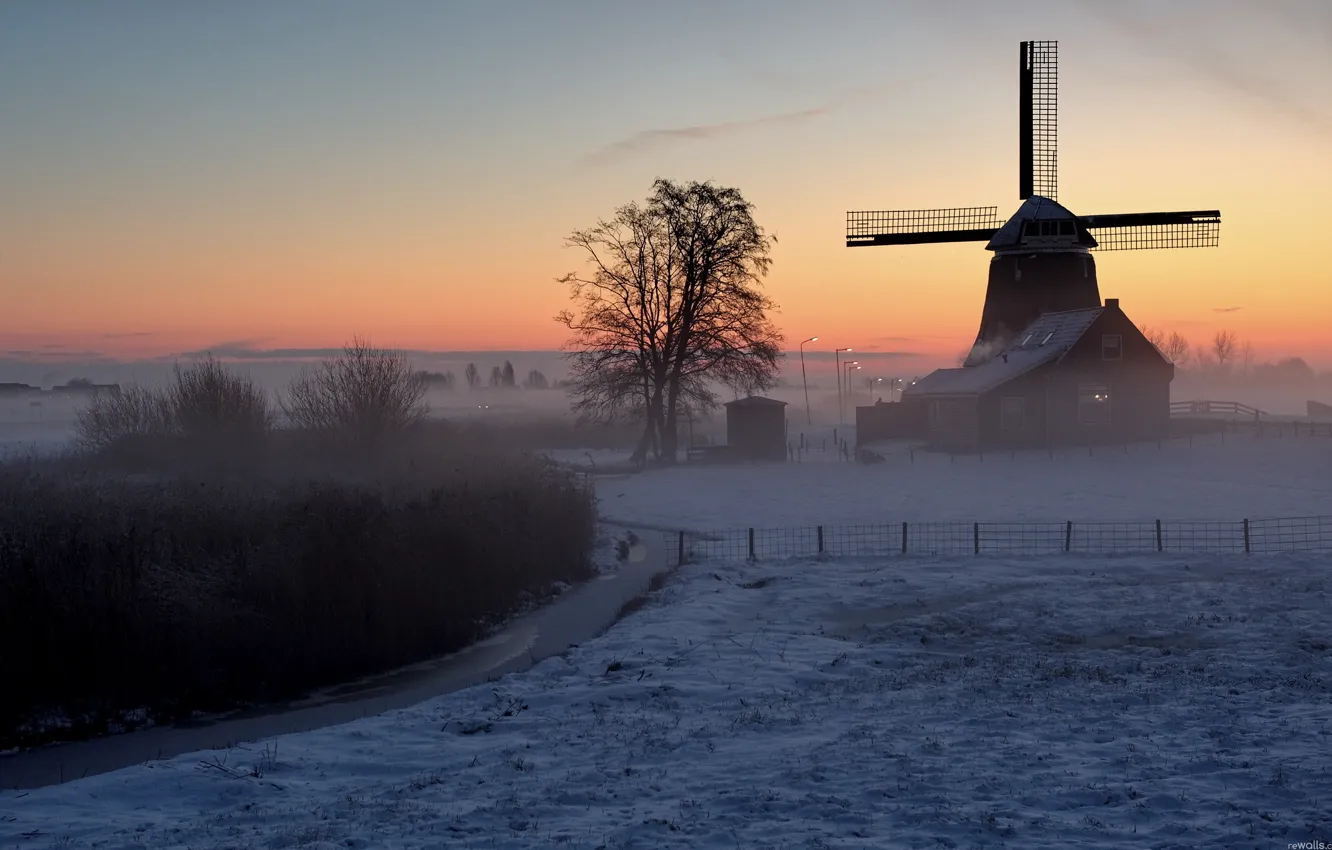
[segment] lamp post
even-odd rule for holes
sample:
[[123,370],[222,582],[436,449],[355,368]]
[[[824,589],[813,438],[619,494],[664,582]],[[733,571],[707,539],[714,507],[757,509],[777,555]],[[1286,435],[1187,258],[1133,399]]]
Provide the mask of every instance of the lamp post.
[[[875,404],[875,384],[884,382],[884,378],[880,377],[869,378],[868,384],[869,386],[870,404]],[[889,400],[891,403],[891,382],[889,385]]]
[[805,363],[803,356],[803,348],[804,344],[818,340],[817,335],[801,342],[799,347],[802,372],[802,384],[804,388],[804,392],[807,410],[807,419],[808,425],[812,426],[812,416],[808,394],[808,390],[806,374]]
[[849,352],[853,349],[849,348],[843,348],[835,349],[835,369],[838,382],[839,418],[839,426],[844,424],[842,392],[842,371],[839,359],[840,352]]
[[[862,367],[858,366],[858,361],[849,361],[843,365],[845,377],[845,382],[846,390],[845,397],[846,401],[851,401],[851,384],[849,376],[849,372],[853,370],[858,370]],[[844,410],[841,415],[842,422],[842,426],[845,427]]]

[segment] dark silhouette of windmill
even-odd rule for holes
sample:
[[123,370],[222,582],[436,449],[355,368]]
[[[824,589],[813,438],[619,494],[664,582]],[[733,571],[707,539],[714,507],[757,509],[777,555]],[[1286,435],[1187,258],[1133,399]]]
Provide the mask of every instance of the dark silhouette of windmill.
[[1077,216],[1057,202],[1057,41],[1021,42],[1019,100],[1019,196],[1024,202],[1014,215],[1001,225],[995,207],[848,212],[847,247],[981,241],[994,252],[979,332],[965,365],[984,363],[1019,331],[1044,313],[1101,306],[1093,251],[1217,246],[1221,218],[1218,210]]

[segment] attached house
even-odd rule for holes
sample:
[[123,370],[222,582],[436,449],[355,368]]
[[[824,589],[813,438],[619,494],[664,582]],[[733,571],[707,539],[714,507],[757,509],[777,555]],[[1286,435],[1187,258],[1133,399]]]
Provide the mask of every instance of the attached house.
[[974,366],[937,370],[904,391],[903,401],[926,406],[926,437],[933,448],[961,452],[1130,442],[1165,437],[1169,428],[1169,391],[1175,368],[1120,309],[1118,299],[1106,299],[1104,307],[1043,313],[989,360]]

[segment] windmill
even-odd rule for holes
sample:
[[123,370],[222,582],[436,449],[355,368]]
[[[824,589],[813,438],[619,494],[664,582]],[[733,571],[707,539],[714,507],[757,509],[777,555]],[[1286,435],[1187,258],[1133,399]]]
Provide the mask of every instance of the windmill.
[[1006,222],[999,222],[996,206],[934,209],[848,212],[846,244],[850,247],[983,241],[993,253],[979,333],[964,365],[981,364],[1042,313],[1099,307],[1101,303],[1092,251],[1200,247],[1215,247],[1219,240],[1220,210],[1158,212],[1078,216],[1057,202],[1058,49],[1055,41],[1021,41],[1019,72],[1019,197],[1024,203]]

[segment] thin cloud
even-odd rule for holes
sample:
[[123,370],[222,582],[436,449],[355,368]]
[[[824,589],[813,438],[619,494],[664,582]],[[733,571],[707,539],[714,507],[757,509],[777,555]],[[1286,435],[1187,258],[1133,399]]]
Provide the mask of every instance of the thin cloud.
[[10,360],[25,363],[61,362],[73,361],[97,363],[116,362],[104,352],[92,350],[76,350],[52,349],[44,347],[39,349],[11,349],[0,352],[0,360]]
[[625,157],[650,151],[675,142],[706,140],[734,135],[768,127],[802,123],[825,116],[833,110],[833,106],[825,105],[797,111],[759,117],[745,120],[641,131],[625,139],[610,144],[587,156],[584,161],[590,165],[603,165]]
[[858,360],[899,359],[928,356],[918,351],[893,349],[882,349],[872,345],[858,347],[850,354],[843,353],[843,359],[850,358]]
[[[323,359],[341,356],[346,350],[342,347],[288,348],[258,348],[251,345],[231,343],[218,345],[164,356],[155,359],[168,362],[178,359],[198,359],[210,356],[222,360],[259,361],[283,361]],[[458,354],[453,352],[405,349],[401,352],[408,357],[436,357]],[[505,352],[486,352],[482,356],[499,357]]]
[[221,358],[243,358],[251,354],[261,352],[259,346],[268,340],[262,338],[242,339],[224,341],[199,349],[181,352],[169,357],[202,358],[210,356]]
[[1291,95],[1289,87],[1281,82],[1257,73],[1240,57],[1223,53],[1212,45],[1197,39],[1196,30],[1183,26],[1175,28],[1173,32],[1157,23],[1159,16],[1136,14],[1126,4],[1102,2],[1098,0],[1080,0],[1080,6],[1090,14],[1156,52],[1175,56],[1214,82],[1264,103],[1274,110],[1312,130],[1325,134],[1332,130],[1332,118]]
[[102,338],[107,339],[120,339],[143,338],[157,336],[156,332],[146,331],[139,331],[137,332],[124,332],[108,333],[102,334]]
[[657,149],[672,144],[722,138],[772,127],[806,123],[824,118],[858,99],[879,96],[900,90],[914,81],[901,80],[891,84],[879,85],[862,85],[849,88],[824,104],[805,109],[733,121],[640,131],[624,139],[607,145],[585,157],[583,162],[588,165],[604,165],[634,155]]
[[1213,312],[1218,313],[1233,313],[1245,309],[1241,306],[1231,306],[1227,307],[1219,307],[1213,308]]

